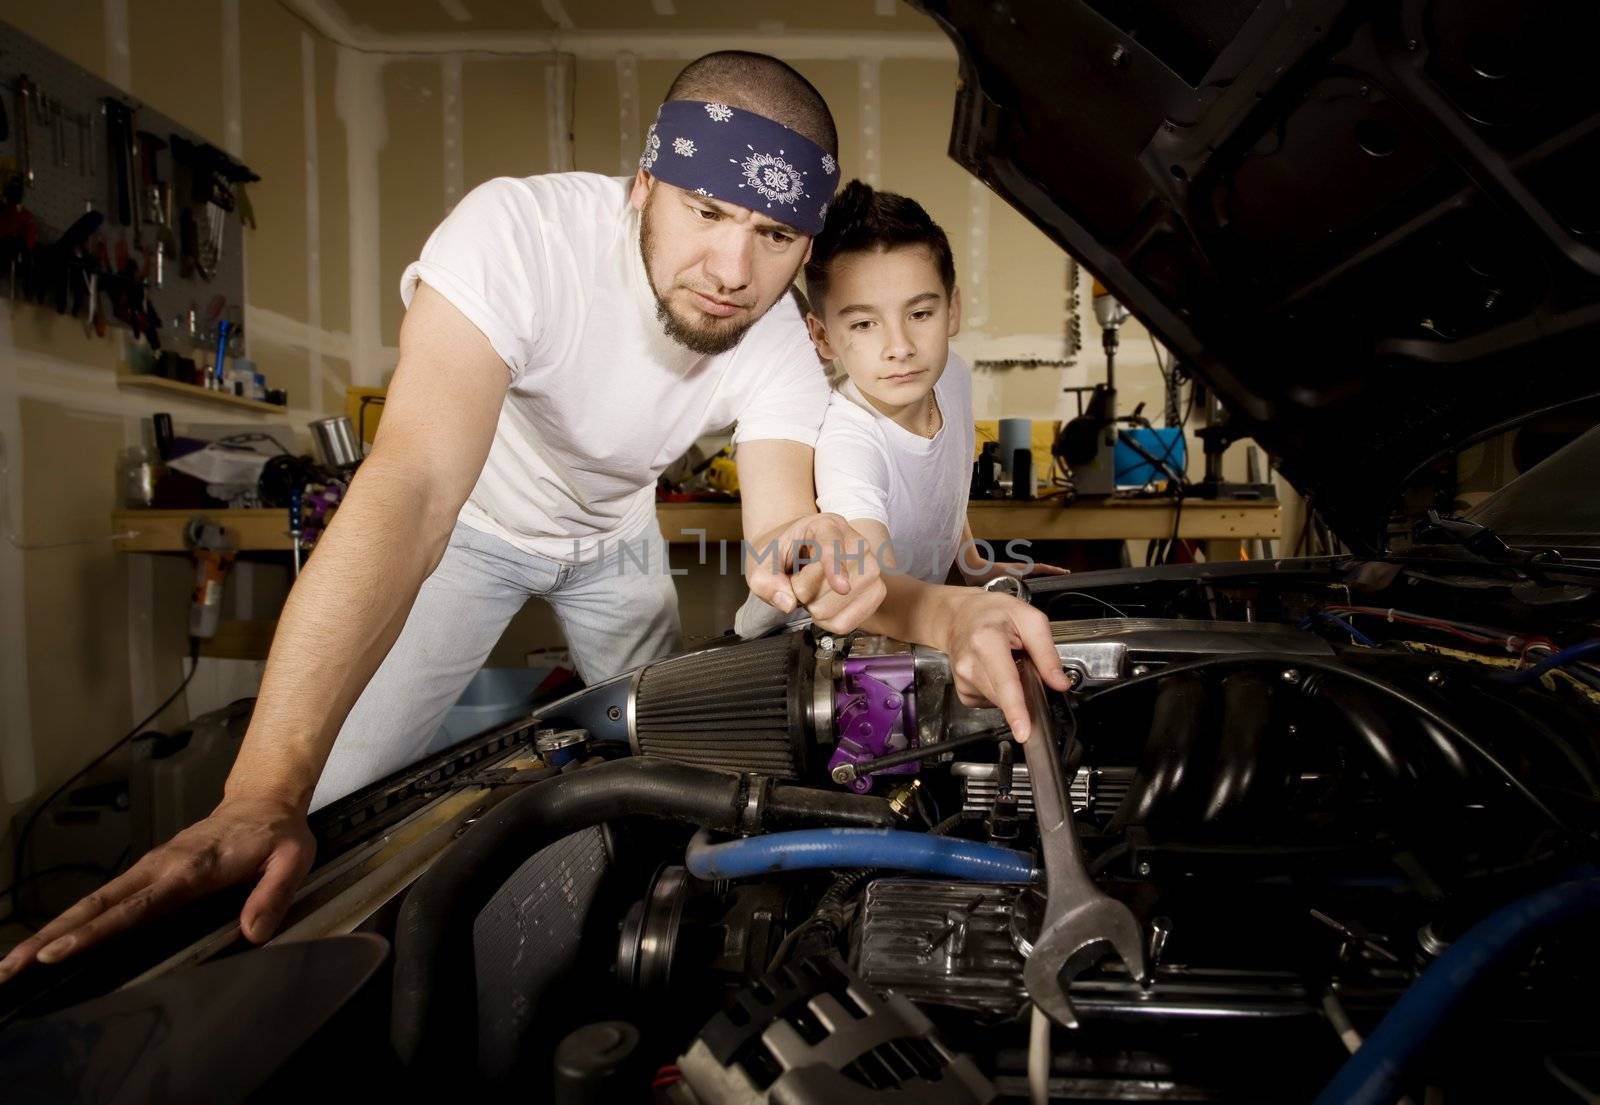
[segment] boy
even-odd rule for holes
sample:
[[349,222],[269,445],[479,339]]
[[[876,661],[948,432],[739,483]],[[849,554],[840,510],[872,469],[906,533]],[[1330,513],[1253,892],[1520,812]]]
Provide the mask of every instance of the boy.
[[[852,181],[836,196],[805,268],[810,307],[806,321],[821,358],[835,366],[835,386],[817,444],[815,470],[819,510],[848,519],[887,570],[927,585],[943,584],[955,563],[968,582],[981,583],[1002,573],[1061,572],[1029,563],[995,563],[978,553],[965,515],[975,439],[969,367],[948,345],[960,328],[960,302],[951,250],[945,233],[914,200]],[[755,599],[742,608],[735,629],[752,636],[783,621],[781,614]],[[929,596],[906,584],[911,603]]]

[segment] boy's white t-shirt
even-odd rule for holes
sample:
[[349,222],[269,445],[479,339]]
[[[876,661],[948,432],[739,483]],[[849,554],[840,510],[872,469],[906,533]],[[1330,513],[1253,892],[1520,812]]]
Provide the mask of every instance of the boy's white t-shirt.
[[639,217],[627,200],[630,180],[580,172],[493,179],[471,191],[439,226],[401,278],[401,294],[408,307],[420,280],[441,293],[484,334],[509,368],[509,387],[484,469],[460,514],[460,521],[531,553],[568,563],[589,558],[601,541],[611,544],[655,531],[655,478],[702,435],[737,423],[734,442],[778,438],[814,446],[830,391],[794,301],[787,294],[726,353],[702,357],[665,336],[639,250]]
[[[958,552],[966,516],[976,438],[970,368],[952,351],[934,390],[944,422],[932,440],[910,432],[872,407],[852,382],[845,380],[832,393],[816,446],[815,473],[818,511],[839,514],[848,520],[871,519],[883,523],[890,535],[898,571],[930,583],[943,584]],[[735,616],[734,631],[742,637],[756,637],[789,622],[805,621],[803,609],[787,616],[751,594]]]
[[911,432],[873,408],[851,381],[845,380],[831,396],[816,447],[815,475],[819,510],[848,519],[874,519],[887,527],[893,546],[897,570],[929,583],[944,583],[957,554],[966,517],[975,444],[970,368],[952,351],[934,391],[944,424],[932,439]]

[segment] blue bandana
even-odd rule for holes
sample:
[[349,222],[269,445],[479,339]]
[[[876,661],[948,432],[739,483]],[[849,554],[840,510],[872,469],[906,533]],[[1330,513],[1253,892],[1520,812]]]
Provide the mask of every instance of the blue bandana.
[[814,237],[820,231],[839,178],[837,160],[819,146],[788,127],[757,114],[718,103],[680,100],[664,102],[648,132],[639,166],[668,184],[750,209]]

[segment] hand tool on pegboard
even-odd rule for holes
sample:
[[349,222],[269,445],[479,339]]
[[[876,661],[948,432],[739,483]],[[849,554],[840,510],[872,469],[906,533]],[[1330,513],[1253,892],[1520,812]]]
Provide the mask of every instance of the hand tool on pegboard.
[[109,208],[114,214],[119,225],[137,227],[137,207],[133,201],[132,160],[133,156],[134,128],[132,109],[115,98],[107,97],[102,102],[106,120],[110,192],[108,196]]
[[222,257],[227,216],[238,208],[239,185],[260,180],[259,176],[214,146],[191,142],[174,133],[169,143],[174,163],[187,172],[189,187],[186,195],[179,193],[187,205],[180,232],[185,262],[189,261],[193,244],[192,261],[195,269],[203,279],[210,280],[214,275]]
[[33,108],[33,102],[37,95],[37,88],[26,75],[20,75],[16,81],[17,155],[23,192],[34,183],[30,137],[29,116]]

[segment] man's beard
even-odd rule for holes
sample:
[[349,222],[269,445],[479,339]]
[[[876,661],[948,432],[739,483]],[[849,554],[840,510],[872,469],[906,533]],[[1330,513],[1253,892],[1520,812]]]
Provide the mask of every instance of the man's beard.
[[733,349],[764,312],[756,313],[745,321],[721,327],[715,325],[703,326],[681,319],[673,312],[657,287],[650,271],[650,245],[652,232],[649,202],[641,213],[640,242],[641,258],[649,285],[656,302],[656,314],[666,336],[694,353],[704,356],[718,355]]

